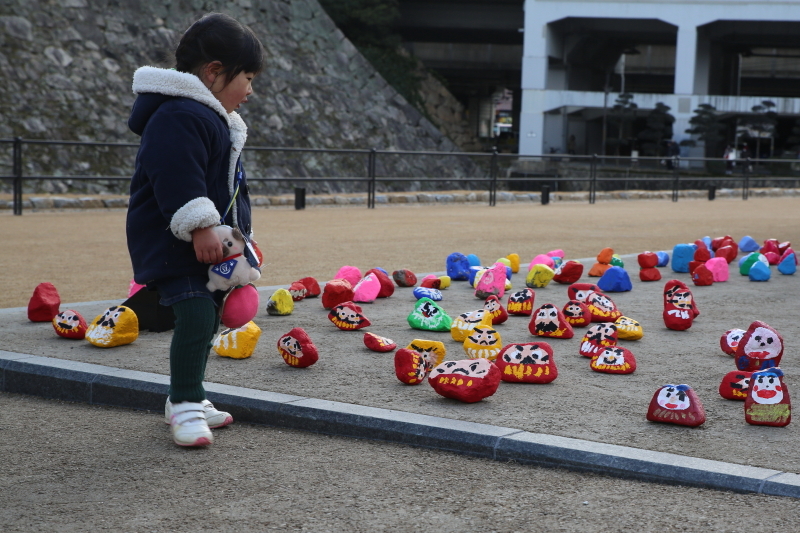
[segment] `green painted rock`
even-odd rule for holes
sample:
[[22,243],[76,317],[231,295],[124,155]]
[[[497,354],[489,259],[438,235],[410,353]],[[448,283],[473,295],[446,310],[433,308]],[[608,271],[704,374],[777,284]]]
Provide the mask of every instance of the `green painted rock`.
[[452,323],[452,318],[440,307],[432,300],[428,298],[421,298],[416,302],[414,311],[406,318],[411,328],[430,331],[450,331]]

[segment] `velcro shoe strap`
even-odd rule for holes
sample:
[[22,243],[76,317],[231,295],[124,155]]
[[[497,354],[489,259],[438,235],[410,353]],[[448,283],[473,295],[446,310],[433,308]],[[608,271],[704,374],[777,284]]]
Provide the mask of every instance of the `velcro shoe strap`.
[[172,420],[179,424],[181,424],[192,419],[206,419],[203,406],[199,403],[189,402],[182,402],[184,403],[173,404],[171,407]]

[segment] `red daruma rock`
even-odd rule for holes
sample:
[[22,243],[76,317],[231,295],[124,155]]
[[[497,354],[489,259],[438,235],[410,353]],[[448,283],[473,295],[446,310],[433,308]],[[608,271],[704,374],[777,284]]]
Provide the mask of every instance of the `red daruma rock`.
[[671,280],[666,283],[664,291],[664,306],[663,317],[665,324],[668,329],[680,331],[691,328],[694,319],[697,314],[695,305],[692,293],[684,283],[678,280]]
[[293,301],[297,302],[303,300],[306,296],[308,291],[304,285],[301,282],[297,281],[291,284],[288,289]]
[[591,358],[597,355],[607,347],[617,345],[618,337],[618,333],[617,326],[612,323],[600,323],[590,327],[583,337],[579,350],[580,355]]
[[720,338],[720,346],[723,352],[731,356],[735,356],[739,343],[746,333],[743,329],[735,328],[725,332]]
[[61,301],[58,292],[53,284],[45,282],[37,285],[28,304],[28,317],[31,322],[50,322],[58,314]]
[[348,301],[336,306],[329,312],[328,317],[331,322],[339,329],[345,331],[350,331],[364,328],[371,325],[370,320],[364,316],[361,307],[352,302]]
[[292,329],[286,334],[279,338],[277,342],[277,348],[279,353],[287,364],[294,367],[301,368],[310,366],[317,362],[319,357],[317,348],[305,331],[301,328],[297,327]]
[[720,396],[728,400],[743,401],[747,398],[752,372],[741,371],[737,371],[728,372],[722,379],[718,389]]
[[335,279],[326,283],[323,291],[321,300],[322,304],[325,309],[331,309],[340,304],[348,301],[352,301],[354,294],[352,287],[349,281],[342,279]]
[[366,347],[371,350],[377,352],[381,352],[383,353],[393,351],[397,345],[393,340],[380,336],[370,332],[365,332],[364,334],[363,341]]
[[85,320],[77,311],[71,310],[67,310],[57,314],[52,320],[53,327],[58,336],[70,339],[84,339],[88,326]]
[[542,384],[549,383],[557,378],[558,372],[553,356],[553,349],[547,342],[533,342],[531,343],[511,344],[504,347],[498,356],[496,364],[501,373],[501,380],[507,382],[530,383]]
[[535,299],[535,293],[533,289],[528,288],[524,288],[509,295],[507,303],[507,310],[510,315],[530,316],[533,311],[533,307]]
[[501,324],[507,321],[508,317],[508,313],[497,296],[492,295],[488,297],[484,303],[484,310],[491,316],[492,324],[495,325]]
[[566,320],[561,310],[549,303],[540,307],[533,316],[529,324],[529,331],[533,335],[552,338],[569,339],[574,336],[574,331],[571,325]]
[[311,277],[307,277],[297,280],[305,287],[306,291],[305,298],[311,298],[320,296],[321,290],[319,284],[315,278]]
[[647,421],[660,422],[692,427],[696,427],[704,423],[706,419],[705,411],[698,397],[691,387],[687,385],[677,385],[667,384],[660,388],[654,395],[650,403],[647,414]]
[[473,403],[495,394],[501,379],[501,373],[497,366],[487,359],[467,359],[455,361],[446,361],[435,367],[429,375],[428,382],[438,394],[448,398],[459,400],[466,403]]
[[397,286],[402,287],[411,287],[415,286],[417,282],[417,278],[415,274],[411,271],[406,269],[400,269],[402,270],[397,270],[392,273],[392,276]]
[[598,354],[592,357],[590,364],[590,368],[597,372],[613,374],[632,374],[636,369],[636,361],[633,353],[625,348],[618,346],[611,346],[605,348]]
[[428,375],[430,371],[427,360],[421,356],[418,352],[407,348],[400,348],[395,354],[394,362],[396,377],[403,383],[410,385],[417,385],[423,381]]
[[784,345],[782,337],[774,328],[761,321],[753,321],[738,344],[735,355],[735,362],[738,370],[755,371],[780,366],[781,361],[784,350]]
[[744,405],[745,417],[746,422],[753,425],[764,425],[778,427],[787,426],[791,421],[791,406],[789,392],[783,379],[784,375],[780,368],[770,368],[772,369],[754,372],[751,377],[749,391]]
[[592,316],[586,304],[575,300],[569,300],[565,305],[562,312],[567,322],[574,327],[586,327],[592,322]]

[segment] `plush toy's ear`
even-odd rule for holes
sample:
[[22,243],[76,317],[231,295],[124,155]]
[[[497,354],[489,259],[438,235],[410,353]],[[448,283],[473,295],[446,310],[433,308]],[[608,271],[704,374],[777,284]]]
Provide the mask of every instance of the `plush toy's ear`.
[[232,236],[234,240],[240,241],[244,241],[244,238],[241,232],[238,227],[233,227],[232,230]]

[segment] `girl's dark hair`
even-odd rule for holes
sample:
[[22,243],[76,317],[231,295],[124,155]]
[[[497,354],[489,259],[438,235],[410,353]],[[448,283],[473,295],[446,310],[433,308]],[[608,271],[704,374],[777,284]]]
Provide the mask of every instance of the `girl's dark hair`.
[[193,24],[183,35],[176,49],[176,71],[191,73],[199,76],[201,67],[217,60],[223,65],[220,74],[225,75],[226,84],[242,72],[258,74],[264,69],[264,50],[262,44],[251,30],[230,16],[219,13],[208,13]]

